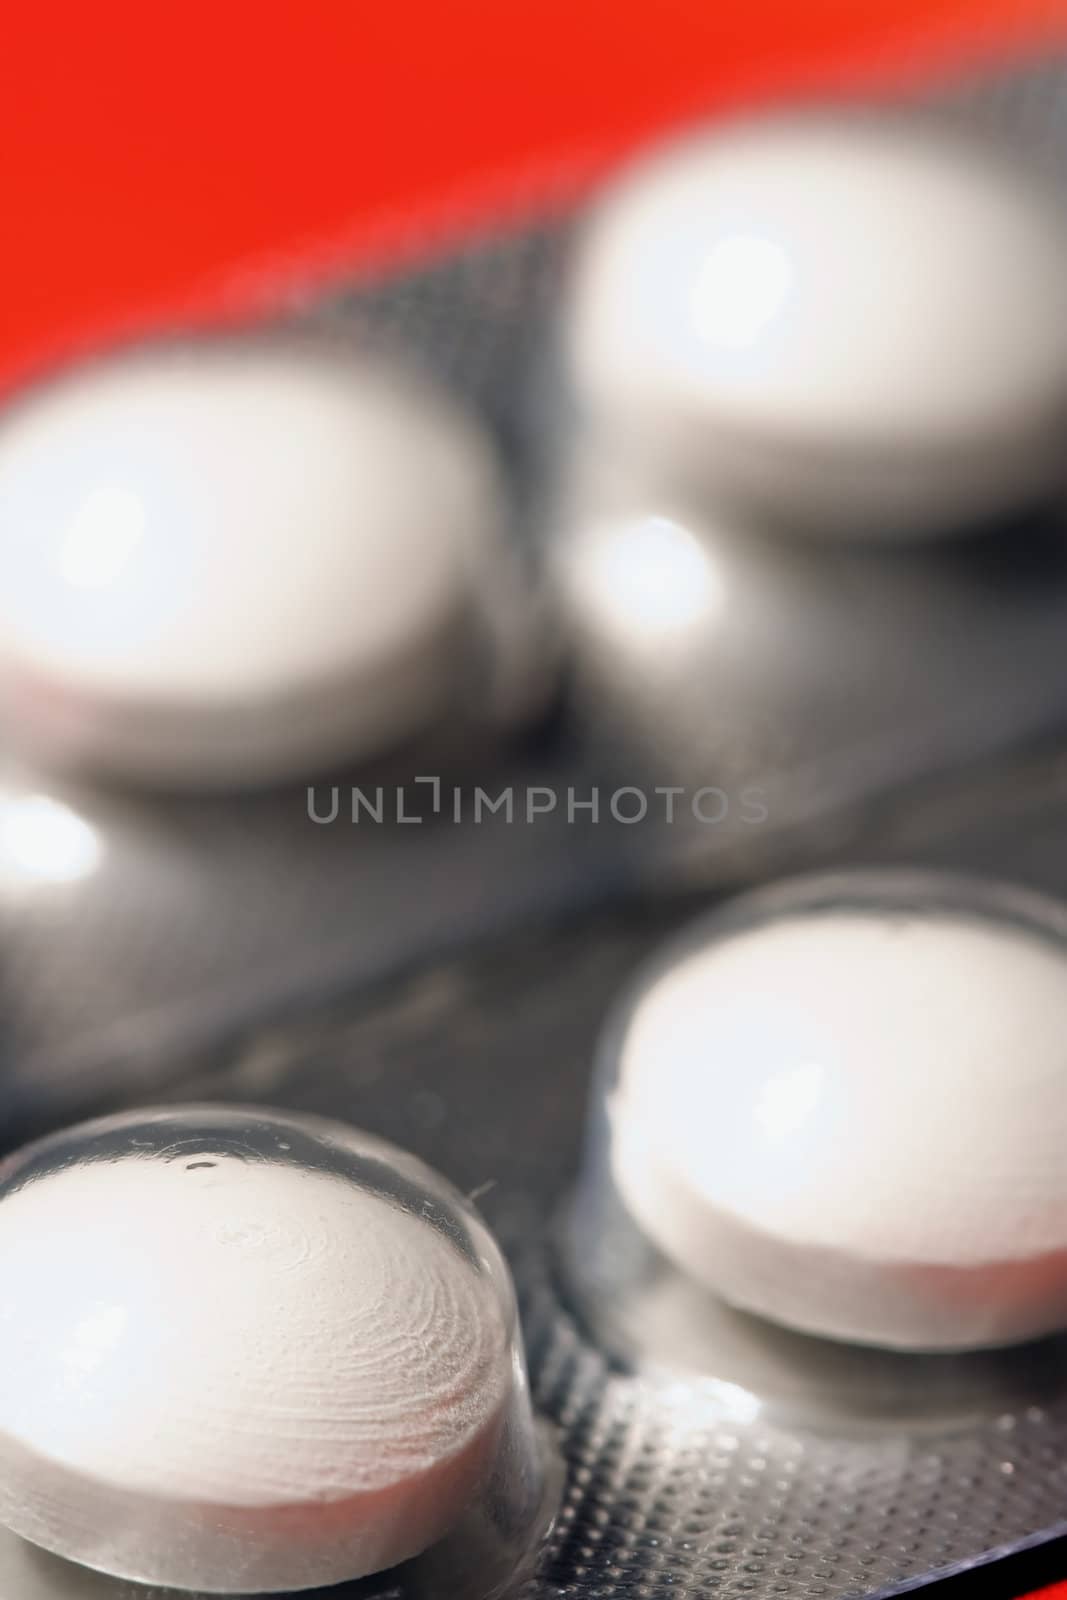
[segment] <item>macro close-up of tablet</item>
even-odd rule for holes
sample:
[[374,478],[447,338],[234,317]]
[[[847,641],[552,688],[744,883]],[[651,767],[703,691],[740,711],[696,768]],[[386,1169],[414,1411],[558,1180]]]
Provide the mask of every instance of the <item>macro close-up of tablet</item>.
[[209,8],[195,0],[179,20],[149,11],[13,19],[0,116],[9,215],[0,350],[0,1600],[205,1600],[212,1595],[394,1600],[1065,1600],[1067,1565],[1067,6],[994,0],[779,0],[732,15],[689,2],[521,6]]

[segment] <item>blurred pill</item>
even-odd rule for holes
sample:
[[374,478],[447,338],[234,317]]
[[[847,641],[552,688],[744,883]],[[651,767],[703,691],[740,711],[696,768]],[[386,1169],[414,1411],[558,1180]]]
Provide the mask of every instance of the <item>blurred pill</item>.
[[[217,1593],[287,1592],[359,1577],[415,1557],[513,1492],[513,1479],[535,1487],[540,1475],[507,1271],[487,1231],[461,1197],[413,1157],[339,1124],[232,1107],[136,1113],[72,1129],[0,1165],[0,1261],[6,1288],[0,1315],[0,1350],[5,1378],[0,1404],[0,1522],[44,1548],[122,1578]],[[444,1566],[436,1592],[450,1592]]]
[[1067,479],[1067,231],[1062,198],[995,147],[927,119],[843,111],[753,123],[688,140],[649,159],[619,182],[596,211],[576,261],[567,356],[580,410],[607,445],[645,463],[669,486],[685,483],[788,527],[851,536],[922,536],[950,532],[1044,497]]
[[399,742],[428,721],[473,682],[490,681],[521,626],[497,623],[501,594],[515,614],[522,591],[508,565],[506,508],[493,454],[479,427],[443,395],[388,368],[304,337],[203,339],[112,360],[44,388],[11,411],[0,427],[0,708],[9,730],[51,761],[137,780],[206,785],[278,780]]
[[963,1349],[1017,1343],[1067,1326],[1067,1187],[1062,1152],[1067,1123],[1064,1030],[1067,1019],[1067,915],[1061,907],[1014,891],[925,876],[880,875],[814,880],[754,900],[698,930],[636,990],[608,1045],[614,1071],[608,1101],[611,1181],[636,1224],[682,1272],[732,1305],[802,1331],[865,1344],[916,1350]]

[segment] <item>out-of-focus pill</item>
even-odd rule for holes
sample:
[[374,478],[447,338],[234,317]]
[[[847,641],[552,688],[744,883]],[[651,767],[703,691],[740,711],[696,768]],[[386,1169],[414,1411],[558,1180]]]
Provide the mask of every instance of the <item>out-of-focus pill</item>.
[[1064,1028],[1067,1021],[1067,911],[1023,893],[948,879],[888,875],[810,881],[758,898],[698,932],[639,988],[610,1037],[610,1175],[622,1203],[642,1231],[682,1272],[730,1304],[797,1329],[860,1343],[920,1351],[1006,1345],[1067,1327],[1067,1187],[1062,1152],[1067,1129]]
[[580,408],[606,445],[642,462],[664,483],[732,500],[784,526],[858,537],[947,533],[1047,495],[1067,479],[1067,224],[1061,197],[995,147],[924,118],[843,112],[799,115],[694,138],[657,155],[619,182],[594,215],[578,257],[569,325],[568,360]]
[[[0,1262],[6,1287],[0,1314],[0,1522],[40,1546],[115,1576],[205,1592],[248,1593],[317,1587],[393,1567],[458,1534],[458,1544],[476,1542],[479,1516],[489,1523],[505,1504],[521,1539],[515,1488],[539,1506],[542,1469],[533,1435],[509,1278],[491,1237],[463,1200],[423,1165],[388,1145],[336,1124],[227,1107],[131,1114],[73,1129],[0,1165]],[[434,1592],[451,1592],[456,1574],[444,1557]]]
[[53,761],[130,778],[187,784],[271,781],[375,751],[407,737],[471,684],[493,677],[493,662],[472,660],[477,644],[492,654],[494,620],[485,613],[505,585],[506,508],[494,456],[479,427],[444,396],[383,366],[302,337],[204,339],[112,360],[47,387],[11,412],[0,428],[0,706],[9,729]]

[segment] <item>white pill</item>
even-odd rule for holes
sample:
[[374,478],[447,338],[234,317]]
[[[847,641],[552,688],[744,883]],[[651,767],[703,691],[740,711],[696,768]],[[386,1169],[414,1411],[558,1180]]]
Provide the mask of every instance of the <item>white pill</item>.
[[1064,914],[1051,907],[1046,925],[1009,897],[1003,917],[942,902],[868,894],[850,899],[848,890],[818,906],[799,903],[696,942],[641,989],[622,1029],[611,1105],[611,1172],[624,1205],[642,1229],[684,1273],[733,1305],[804,1331],[885,1347],[937,1350],[1003,1345],[1067,1327],[1067,950]]
[[995,148],[924,119],[837,112],[750,123],[687,141],[653,157],[616,185],[594,215],[577,262],[569,334],[569,363],[581,408],[605,439],[670,483],[692,485],[790,526],[857,537],[947,532],[1029,502],[1062,486],[1067,404],[1067,226],[1062,199]]
[[11,411],[0,429],[0,709],[10,728],[51,759],[129,778],[192,784],[271,781],[394,744],[432,717],[470,674],[477,595],[499,555],[505,512],[495,461],[481,430],[449,401],[424,386],[307,338],[198,340],[105,363],[45,388]]
[[123,1118],[77,1130],[0,1167],[0,1370],[0,1522],[45,1548],[121,1577],[210,1593],[306,1589],[376,1572],[423,1552],[446,1534],[489,1481],[521,1379],[507,1275],[485,1230],[421,1163],[336,1125],[213,1111]]

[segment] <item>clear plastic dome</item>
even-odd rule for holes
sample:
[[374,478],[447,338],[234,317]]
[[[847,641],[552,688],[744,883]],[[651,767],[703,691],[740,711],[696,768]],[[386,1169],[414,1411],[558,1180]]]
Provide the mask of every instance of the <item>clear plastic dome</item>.
[[884,871],[811,877],[740,898],[702,921],[666,950],[624,997],[602,1036],[584,1173],[563,1233],[563,1257],[574,1300],[600,1339],[633,1364],[707,1376],[728,1406],[830,1417],[926,1418],[1000,1406],[1060,1378],[1067,1305],[1067,1184],[1061,1155],[1067,1124],[1063,1085],[1067,1059],[1067,908],[1021,889],[934,873]]
[[389,1594],[495,1595],[523,1570],[550,1518],[550,1464],[531,1412],[510,1275],[488,1230],[463,1198],[421,1161],[339,1123],[257,1110],[207,1106],[139,1112],[91,1122],[28,1147],[0,1166],[0,1266],[6,1289],[0,1313],[0,1522],[21,1538],[0,1540],[0,1577],[28,1600],[128,1595],[128,1588],[78,1572],[69,1561],[117,1578],[205,1593],[292,1592],[329,1585],[389,1573]]

